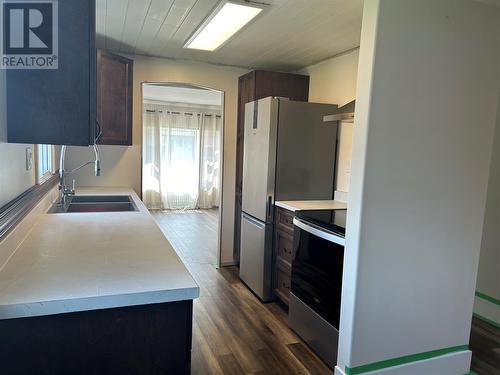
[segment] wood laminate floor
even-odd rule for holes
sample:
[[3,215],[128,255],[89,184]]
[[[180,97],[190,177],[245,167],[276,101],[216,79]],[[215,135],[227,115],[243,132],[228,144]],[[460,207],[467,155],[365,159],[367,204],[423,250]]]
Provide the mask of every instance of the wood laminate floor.
[[287,313],[284,308],[276,303],[262,304],[239,280],[237,267],[228,267],[217,270],[214,266],[217,238],[217,213],[195,212],[186,211],[181,213],[152,212],[154,216],[162,228],[167,237],[183,260],[200,286],[201,296],[194,303],[192,366],[192,374],[208,375],[213,374],[268,374],[285,375],[292,374],[331,375],[332,371],[290,330],[287,324]]
[[217,254],[218,218],[218,209],[209,209],[205,210],[180,210],[150,211],[160,225],[164,233],[172,245],[185,262],[192,263],[205,263],[215,265]]
[[472,360],[472,370],[481,375],[500,375],[500,328],[495,327],[476,318],[473,318],[470,343],[470,347],[473,353]]

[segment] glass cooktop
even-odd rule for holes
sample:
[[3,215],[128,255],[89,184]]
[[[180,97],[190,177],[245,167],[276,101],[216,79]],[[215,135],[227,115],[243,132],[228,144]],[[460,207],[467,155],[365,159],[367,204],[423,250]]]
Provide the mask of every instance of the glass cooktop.
[[339,209],[335,210],[311,210],[299,211],[295,213],[296,217],[303,221],[308,222],[334,233],[345,237],[346,219],[347,213],[347,209]]

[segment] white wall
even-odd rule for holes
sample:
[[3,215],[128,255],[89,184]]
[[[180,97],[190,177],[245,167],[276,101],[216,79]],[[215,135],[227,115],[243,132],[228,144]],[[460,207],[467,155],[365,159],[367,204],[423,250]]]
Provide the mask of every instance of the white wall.
[[[356,86],[359,54],[359,50],[357,49],[346,54],[332,58],[315,65],[307,67],[298,73],[310,75],[309,101],[313,102],[338,104],[343,105],[355,99],[356,95]],[[349,189],[352,149],[353,123],[341,123],[339,137],[339,157],[337,165],[337,177],[336,198],[342,200],[346,200]]]
[[[93,176],[91,168],[80,171],[76,177],[78,186],[131,186],[139,195],[141,191],[141,145],[142,141],[141,82],[171,82],[188,83],[217,89],[225,92],[224,137],[223,200],[222,240],[221,245],[221,264],[233,262],[234,201],[235,191],[236,146],[237,93],[238,89],[238,77],[245,74],[248,70],[223,66],[140,56],[127,56],[134,60],[133,139],[133,146],[129,147],[117,146],[101,146],[102,176],[98,177]],[[70,147],[67,153],[68,168],[75,167],[92,155],[84,148]]]
[[[476,291],[489,297],[500,300],[500,90],[499,97],[497,117],[492,159],[491,164],[485,217],[477,282]],[[484,298],[476,297],[474,311],[479,316],[495,323],[500,327],[500,305],[494,303],[488,298]]]
[[26,145],[10,144],[4,143],[7,139],[6,116],[6,101],[5,78],[5,70],[0,71],[0,207],[16,197],[29,188],[34,185],[35,181],[34,174],[34,167],[31,171],[26,171],[25,164],[25,149],[33,145]]
[[468,343],[484,216],[493,134],[497,105],[499,15],[497,9],[472,1],[440,0],[365,0],[359,63],[356,114],[348,217],[337,374],[345,374],[345,369],[436,350],[460,347],[457,353],[400,366],[371,372],[375,374],[424,374],[457,375],[469,372],[470,352],[464,348]]

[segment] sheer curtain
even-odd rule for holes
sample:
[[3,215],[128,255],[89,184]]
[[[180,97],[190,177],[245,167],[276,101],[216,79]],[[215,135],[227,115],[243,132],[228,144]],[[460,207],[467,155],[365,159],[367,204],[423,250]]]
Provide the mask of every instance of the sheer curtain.
[[151,209],[181,209],[210,208],[218,206],[218,201],[220,178],[220,134],[222,121],[220,117],[201,113],[189,113],[169,111],[161,106],[149,106],[145,106],[143,126],[143,198],[147,207]]
[[220,172],[221,145],[220,142],[220,133],[222,125],[222,120],[220,116],[206,114],[199,117],[202,119],[200,130],[200,169],[199,190],[197,204],[197,208],[210,208],[219,206]]

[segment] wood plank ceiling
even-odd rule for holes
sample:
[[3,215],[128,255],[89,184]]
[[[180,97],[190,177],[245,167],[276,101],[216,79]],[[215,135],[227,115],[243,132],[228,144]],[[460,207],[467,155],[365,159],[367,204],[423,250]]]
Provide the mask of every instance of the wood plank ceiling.
[[116,52],[192,60],[253,68],[293,71],[359,46],[363,0],[264,0],[270,6],[264,13],[219,49],[213,52],[189,50],[181,46],[220,0],[96,0],[97,6],[96,25],[98,46]]

